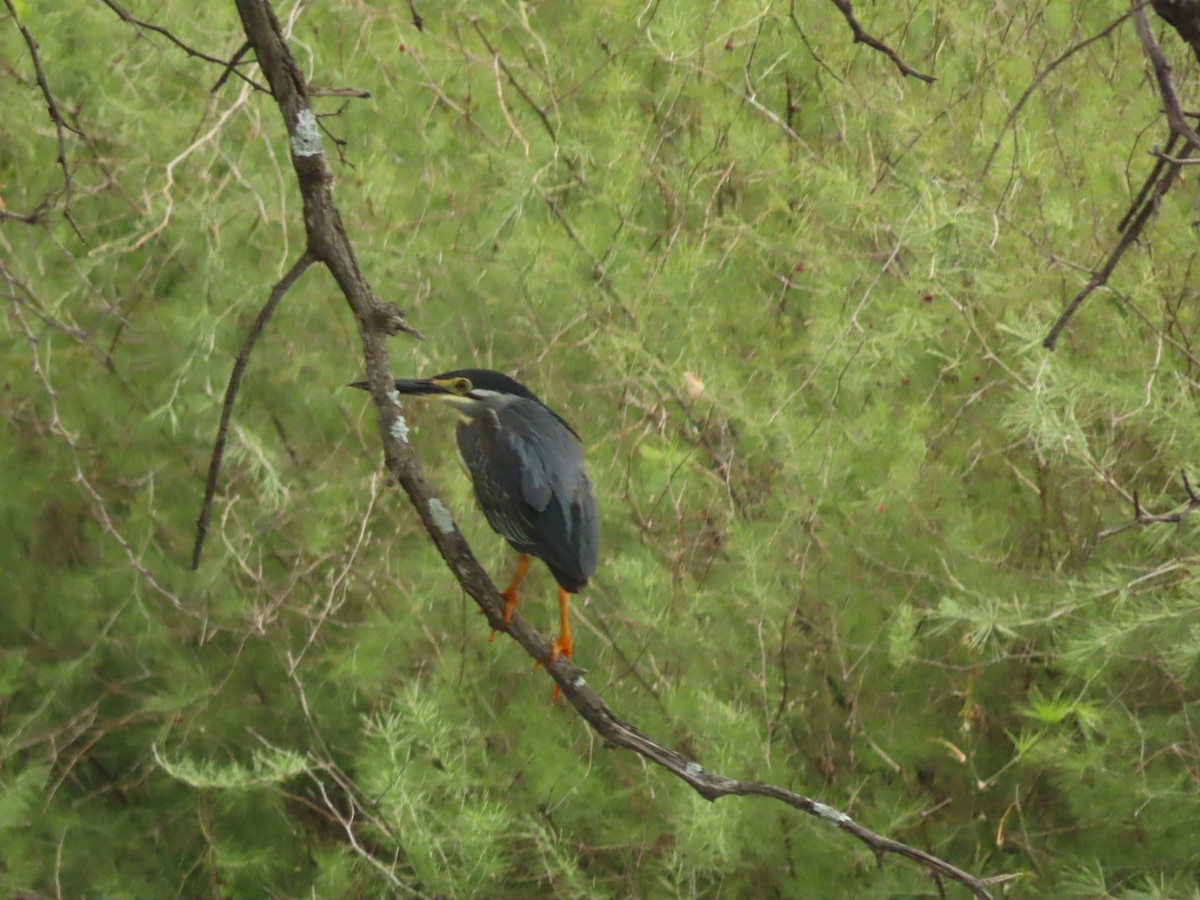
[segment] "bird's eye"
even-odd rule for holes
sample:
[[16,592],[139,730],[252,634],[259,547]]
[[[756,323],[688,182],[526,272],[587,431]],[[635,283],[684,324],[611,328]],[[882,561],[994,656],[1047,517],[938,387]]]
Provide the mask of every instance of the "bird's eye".
[[471,382],[465,378],[459,378],[453,383],[453,388],[458,394],[463,395],[467,394],[472,388]]

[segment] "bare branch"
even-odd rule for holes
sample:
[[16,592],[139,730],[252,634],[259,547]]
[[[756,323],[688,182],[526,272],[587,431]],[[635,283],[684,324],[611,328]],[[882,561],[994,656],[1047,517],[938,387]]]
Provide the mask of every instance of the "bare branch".
[[67,130],[80,134],[79,130],[67,124],[60,112],[54,96],[49,87],[39,56],[37,43],[30,32],[21,22],[11,0],[3,0],[4,4],[21,34],[27,46],[35,72],[36,81],[47,105],[49,116],[55,127],[58,151],[57,161],[63,172],[64,195],[63,200],[63,215],[82,243],[88,244],[74,218],[71,206],[73,191],[72,177],[66,154],[65,134]]
[[1117,226],[1117,233],[1124,233],[1133,218],[1142,207],[1154,186],[1158,181],[1167,161],[1176,161],[1171,155],[1179,139],[1178,134],[1170,134],[1166,148],[1161,155],[1156,155],[1157,162],[1145,180],[1142,186]]
[[253,86],[256,90],[265,92],[266,88],[251,79],[236,69],[236,64],[245,50],[245,46],[236,53],[233,58],[227,61],[196,49],[185,43],[166,28],[137,18],[114,0],[99,0],[125,22],[140,30],[150,31],[160,35],[192,57],[223,66],[225,71],[214,88],[213,93],[223,83],[227,76],[231,73]]
[[855,43],[863,43],[884,54],[893,62],[903,75],[914,77],[926,83],[934,83],[936,78],[918,71],[908,66],[898,54],[887,45],[870,34],[863,28],[854,15],[851,0],[831,0],[842,14],[851,29]]
[[211,457],[204,496],[200,513],[197,520],[197,532],[193,549],[191,567],[198,569],[210,519],[212,503],[216,489],[234,403],[250,356],[262,332],[285,294],[316,259],[306,250],[274,287],[247,335],[234,363],[224,397],[220,422]]
[[987,174],[1003,140],[1003,135],[1014,122],[1024,105],[1049,75],[1078,52],[1109,35],[1133,14],[1126,12],[1096,34],[1071,46],[1039,73],[1035,77],[1009,112],[998,133],[980,174],[981,179]]
[[371,99],[372,95],[369,91],[355,88],[332,88],[310,87],[310,96],[316,97],[321,96],[340,97],[358,99]]
[[[1167,163],[1160,159],[1139,194],[1139,199],[1143,198],[1140,208],[1134,206],[1121,221],[1125,227],[1122,234],[1099,270],[1094,273],[1087,283],[1072,299],[1048,332],[1042,343],[1043,347],[1049,350],[1055,349],[1059,335],[1090,293],[1105,284],[1126,251],[1136,240],[1174,181],[1184,160],[1190,156],[1193,147],[1189,144],[1180,152],[1178,161]],[[1155,176],[1165,167],[1166,171],[1161,174],[1152,190],[1148,190]]]
[[814,816],[858,838],[880,856],[887,853],[901,855],[967,887],[979,898],[991,898],[985,882],[919,849],[877,835],[840,812],[808,797],[765,783],[733,779],[705,771],[697,762],[642,735],[635,726],[621,720],[584,681],[583,671],[562,657],[551,658],[551,644],[517,613],[505,624],[501,596],[444,507],[432,492],[421,465],[409,444],[389,371],[386,336],[400,330],[411,331],[395,307],[378,301],[356,263],[329,188],[332,178],[309,104],[309,89],[288,48],[283,32],[268,0],[236,0],[245,30],[278,104],[291,139],[292,160],[304,201],[304,217],[310,252],[330,269],[353,311],[359,327],[370,390],[377,410],[380,435],[390,479],[401,483],[431,539],[466,592],[476,601],[494,629],[505,632],[546,668],[580,716],[609,744],[631,750],[672,773],[710,801],[728,795],[770,797]]
[[[1150,218],[1174,182],[1181,168],[1188,164],[1193,152],[1200,149],[1200,137],[1187,122],[1170,78],[1170,66],[1155,39],[1144,11],[1145,0],[1131,0],[1131,12],[1140,41],[1153,69],[1172,135],[1164,153],[1156,153],[1157,161],[1130,208],[1119,224],[1120,237],[1101,267],[1072,299],[1048,332],[1042,343],[1046,349],[1053,350],[1062,331],[1089,294],[1105,283],[1128,248],[1138,239]],[[1185,141],[1183,149],[1174,156],[1169,155],[1180,138]]]
[[1187,122],[1170,77],[1171,68],[1155,39],[1144,9],[1144,2],[1132,0],[1132,13],[1139,38],[1153,69],[1170,127],[1172,132],[1183,137],[1194,147],[1200,147],[1200,137]]
[[1134,518],[1124,523],[1105,529],[1097,534],[1095,540],[1097,544],[1106,539],[1114,536],[1132,528],[1155,524],[1179,524],[1190,514],[1200,507],[1200,497],[1196,493],[1185,471],[1181,471],[1182,482],[1188,499],[1182,508],[1172,513],[1158,514],[1146,513],[1142,506],[1137,491],[1133,496]]
[[423,31],[424,20],[416,8],[414,0],[408,0],[408,3],[411,19],[414,26],[418,31]]
[[244,77],[236,68],[244,56],[251,48],[249,42],[244,42],[227,62],[221,75],[210,90],[209,94],[216,94],[231,75],[236,73],[240,77]]

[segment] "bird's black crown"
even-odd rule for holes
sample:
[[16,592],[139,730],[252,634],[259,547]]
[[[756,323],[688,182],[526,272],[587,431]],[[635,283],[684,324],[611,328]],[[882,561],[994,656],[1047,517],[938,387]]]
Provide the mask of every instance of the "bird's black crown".
[[469,380],[474,388],[493,392],[505,395],[513,395],[541,402],[539,398],[529,389],[512,378],[500,372],[486,369],[461,369],[435,375],[432,380],[439,381],[465,378]]

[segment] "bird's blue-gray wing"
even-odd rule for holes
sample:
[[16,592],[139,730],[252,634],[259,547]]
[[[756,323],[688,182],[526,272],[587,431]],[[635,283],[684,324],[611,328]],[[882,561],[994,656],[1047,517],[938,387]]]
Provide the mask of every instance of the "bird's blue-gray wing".
[[557,416],[536,402],[520,399],[484,413],[474,423],[462,423],[458,430],[459,449],[471,473],[477,499],[490,524],[518,551],[542,558],[565,590],[580,591],[595,570],[598,553],[598,520],[594,498],[578,441]]

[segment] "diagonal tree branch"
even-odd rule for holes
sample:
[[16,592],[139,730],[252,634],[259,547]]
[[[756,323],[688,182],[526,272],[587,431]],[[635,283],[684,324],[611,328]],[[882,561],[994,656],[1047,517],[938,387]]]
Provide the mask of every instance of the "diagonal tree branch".
[[197,520],[197,531],[192,556],[192,569],[198,569],[210,519],[212,503],[216,489],[234,403],[250,356],[260,336],[286,292],[315,261],[311,253],[306,250],[296,261],[273,289],[244,340],[242,347],[235,360],[224,397],[220,422],[213,448],[201,510]]
[[246,82],[259,91],[266,91],[264,87],[238,71],[236,67],[247,47],[243,45],[228,61],[203,52],[190,46],[177,37],[169,30],[163,27],[136,17],[114,0],[99,0],[108,7],[123,21],[141,31],[149,31],[160,35],[181,49],[189,56],[222,66],[226,70],[212,90],[214,93],[231,73]]
[[1095,34],[1071,46],[1036,75],[1010,110],[1003,124],[997,131],[997,135],[981,170],[979,177],[981,181],[986,176],[1003,141],[1004,135],[1013,124],[1025,104],[1049,75],[1079,52],[1096,42],[1108,36],[1131,16],[1132,12],[1126,12]]
[[896,66],[903,75],[917,78],[926,83],[932,83],[936,81],[935,77],[920,72],[907,65],[897,52],[887,45],[867,32],[855,17],[851,0],[831,0],[842,14],[851,30],[855,43],[863,43],[888,57]]
[[71,206],[74,191],[71,171],[66,153],[65,133],[69,130],[79,134],[78,130],[67,124],[62,115],[46,78],[38,53],[39,47],[32,35],[20,20],[11,0],[2,0],[27,46],[35,72],[36,81],[47,105],[47,110],[55,128],[58,151],[57,162],[63,173],[63,215],[81,242],[88,244],[74,218]]
[[1155,514],[1146,512],[1141,505],[1140,498],[1135,490],[1133,496],[1134,518],[1119,525],[1105,529],[1097,534],[1095,540],[1096,544],[1132,528],[1155,524],[1179,524],[1192,513],[1200,507],[1200,499],[1191,483],[1185,469],[1181,473],[1182,482],[1187,496],[1187,501],[1183,507],[1171,513]]
[[1102,265],[1072,299],[1049,330],[1042,343],[1045,349],[1054,350],[1061,333],[1087,297],[1098,288],[1105,285],[1122,257],[1140,235],[1151,217],[1174,182],[1179,171],[1192,152],[1193,146],[1188,143],[1180,153],[1177,160],[1169,163],[1160,157],[1130,209],[1122,219],[1118,229],[1121,233]]
[[706,771],[698,762],[641,734],[635,726],[620,719],[584,681],[583,671],[562,657],[551,659],[551,644],[518,614],[505,624],[501,596],[430,485],[409,443],[389,371],[386,337],[399,331],[413,332],[394,305],[379,302],[359,269],[331,194],[332,177],[309,101],[309,89],[291,54],[269,0],[235,0],[244,28],[283,117],[290,137],[292,161],[301,190],[309,251],[330,269],[354,314],[362,342],[369,385],[376,408],[385,461],[391,480],[401,483],[430,537],[460,584],[482,609],[494,629],[506,632],[549,672],[580,716],[610,744],[630,750],[677,776],[709,801],[728,795],[770,797],[818,818],[858,838],[878,856],[901,855],[967,887],[977,898],[991,898],[986,882],[928,853],[874,833],[841,812],[805,796],[769,784],[735,779]]
[[[1072,299],[1051,327],[1042,343],[1045,349],[1054,350],[1061,333],[1088,295],[1106,283],[1127,249],[1139,238],[1150,218],[1174,183],[1181,168],[1188,164],[1193,153],[1200,149],[1200,137],[1187,122],[1170,77],[1171,68],[1153,35],[1144,7],[1146,0],[1131,0],[1131,13],[1143,50],[1153,70],[1170,129],[1170,137],[1165,154],[1155,151],[1156,163],[1129,209],[1118,226],[1120,236],[1101,267]],[[1173,157],[1168,154],[1180,138],[1185,142],[1182,150]]]

